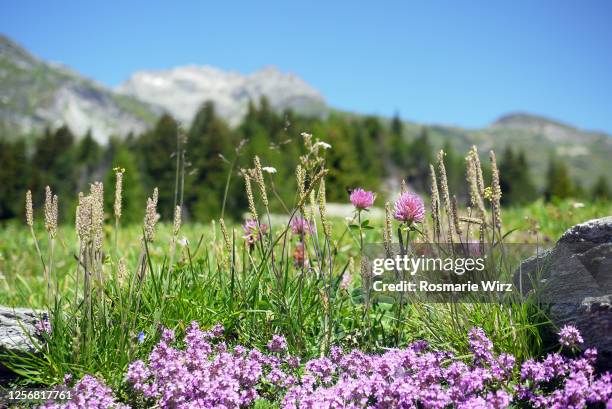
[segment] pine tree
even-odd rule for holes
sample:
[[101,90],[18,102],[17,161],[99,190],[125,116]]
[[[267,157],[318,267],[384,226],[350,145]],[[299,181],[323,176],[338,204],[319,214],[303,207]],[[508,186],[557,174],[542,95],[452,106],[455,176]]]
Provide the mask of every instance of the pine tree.
[[64,216],[73,214],[74,203],[76,199],[77,182],[75,162],[74,136],[67,126],[63,126],[52,132],[47,129],[41,138],[36,139],[32,161],[32,190],[35,200],[43,200],[45,186],[49,185],[57,195],[62,204],[60,212]]
[[29,174],[29,162],[26,153],[26,146],[23,140],[15,142],[0,140],[0,220],[23,216],[23,203],[26,191],[28,187],[26,186]]
[[137,165],[136,156],[122,143],[116,142],[108,145],[112,153],[110,160],[110,165],[106,173],[104,180],[104,184],[105,188],[104,193],[105,207],[109,213],[112,213],[115,199],[115,169],[120,168],[124,171],[123,176],[122,203],[122,211],[121,222],[123,225],[131,223],[141,223],[143,219],[146,199],[140,172]]
[[404,162],[407,182],[416,190],[420,192],[426,192],[429,188],[429,166],[433,161],[433,151],[430,142],[427,128],[423,127],[419,135],[407,149]]
[[404,135],[403,128],[403,124],[398,114],[396,114],[392,119],[390,129],[390,137],[389,150],[391,153],[391,158],[395,165],[401,168],[405,167],[408,161],[409,149],[410,147]]
[[551,200],[554,198],[564,199],[572,196],[574,191],[572,180],[570,179],[568,170],[564,162],[558,160],[552,155],[549,161],[549,166],[547,174],[547,182],[545,192],[545,196],[546,200]]
[[592,195],[595,199],[602,200],[608,200],[612,197],[608,183],[606,177],[602,174],[597,180],[594,185],[592,189]]
[[502,190],[502,203],[507,205],[528,203],[536,199],[537,193],[530,174],[524,151],[520,150],[518,154],[515,154],[511,146],[507,146],[501,159],[499,167],[500,171],[500,183]]
[[173,159],[176,152],[176,145],[178,128],[178,124],[171,116],[166,114],[161,117],[153,129],[143,134],[136,143],[137,147],[136,151],[140,155],[139,160],[144,177],[146,194],[150,195],[154,187],[158,187],[159,194],[158,211],[163,218],[168,220],[173,217],[176,165]]
[[[207,101],[199,110],[194,120],[188,135],[187,150],[187,156],[191,164],[186,180],[185,199],[185,204],[195,219],[202,220],[220,217],[223,202],[225,185],[230,167],[227,162],[233,160],[235,154],[234,150],[236,143],[228,127],[223,120],[216,115],[214,104]],[[237,210],[235,194],[229,194],[225,210],[231,212]],[[235,186],[239,182],[235,177],[231,186]]]

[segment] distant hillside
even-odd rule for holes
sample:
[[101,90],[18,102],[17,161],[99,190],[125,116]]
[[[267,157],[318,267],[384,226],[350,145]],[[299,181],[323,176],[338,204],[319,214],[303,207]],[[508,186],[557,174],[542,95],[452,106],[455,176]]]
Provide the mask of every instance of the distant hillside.
[[105,143],[110,135],[125,135],[130,132],[141,132],[151,125],[160,111],[131,97],[118,94],[61,66],[43,61],[33,56],[24,49],[5,36],[0,35],[0,130],[2,134],[11,136],[39,132],[47,126],[56,127],[66,124],[78,135],[84,135],[90,128],[96,140]]
[[[427,126],[433,143],[441,147],[447,140],[451,140],[455,148],[461,152],[466,152],[471,145],[477,145],[484,158],[492,148],[499,157],[507,146],[525,151],[534,179],[539,186],[543,185],[549,158],[553,154],[567,163],[573,178],[586,186],[590,186],[598,176],[612,174],[612,137],[602,133],[580,130],[553,120],[534,115],[520,113],[503,116],[486,128],[473,130],[456,127],[437,125]],[[416,136],[423,125],[412,123],[406,123],[407,135]]]

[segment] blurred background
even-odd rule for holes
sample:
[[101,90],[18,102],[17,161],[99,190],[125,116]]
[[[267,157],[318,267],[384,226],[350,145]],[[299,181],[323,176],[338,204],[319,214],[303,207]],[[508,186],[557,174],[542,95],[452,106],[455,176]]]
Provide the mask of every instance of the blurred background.
[[[474,2],[388,2],[373,4],[349,2],[174,2],[17,2],[4,3],[0,20],[0,220],[23,218],[23,197],[28,188],[35,193],[35,204],[41,203],[44,187],[49,184],[60,197],[64,220],[72,220],[77,194],[98,179],[112,186],[115,167],[125,168],[124,221],[142,221],[146,194],[159,186],[161,215],[168,220],[173,209],[178,156],[185,157],[179,170],[184,177],[184,215],[192,220],[207,221],[224,213],[238,218],[245,209],[243,183],[238,174],[256,154],[277,172],[272,178],[277,195],[290,204],[295,194],[294,169],[303,150],[300,133],[307,132],[333,146],[326,154],[331,172],[327,185],[330,201],[346,202],[348,189],[359,186],[385,194],[392,193],[402,178],[417,192],[427,192],[429,166],[439,149],[445,149],[450,187],[464,203],[467,198],[464,156],[471,145],[477,145],[486,165],[489,149],[495,149],[500,163],[504,205],[517,207],[537,200],[550,201],[572,198],[578,201],[610,200],[609,176],[612,172],[612,82],[611,3],[606,1]],[[110,209],[113,191],[106,189]]]

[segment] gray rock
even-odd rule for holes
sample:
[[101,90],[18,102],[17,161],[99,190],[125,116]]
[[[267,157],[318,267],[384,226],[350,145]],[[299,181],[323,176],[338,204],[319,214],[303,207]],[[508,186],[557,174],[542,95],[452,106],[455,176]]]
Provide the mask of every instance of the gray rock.
[[[36,339],[35,330],[35,325],[45,313],[41,311],[25,308],[13,308],[0,306],[0,356],[6,354],[22,354],[35,352],[36,349],[33,343]],[[3,365],[0,359],[0,384],[5,383],[12,377],[11,373]]]
[[575,325],[582,333],[586,347],[596,347],[600,354],[600,367],[608,369],[612,367],[612,216],[593,220],[574,226],[565,232],[553,248],[524,261],[515,275],[515,285],[522,289],[523,293],[532,292],[542,304],[549,308],[549,316],[555,325],[560,327],[566,324]]

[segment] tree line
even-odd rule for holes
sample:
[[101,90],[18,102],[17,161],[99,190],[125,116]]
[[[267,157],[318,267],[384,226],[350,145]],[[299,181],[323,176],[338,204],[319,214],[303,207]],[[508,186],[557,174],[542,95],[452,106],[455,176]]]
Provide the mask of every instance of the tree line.
[[[250,167],[253,155],[258,155],[264,165],[277,169],[270,185],[278,199],[277,210],[282,210],[282,202],[291,207],[295,193],[294,170],[304,150],[299,138],[303,130],[333,146],[327,153],[327,167],[331,170],[327,179],[329,201],[346,201],[348,189],[358,186],[379,192],[386,177],[404,178],[416,192],[428,192],[429,167],[437,149],[444,148],[450,186],[460,199],[467,197],[464,158],[454,148],[450,140],[443,146],[433,146],[425,126],[417,137],[408,138],[397,114],[388,124],[373,116],[360,117],[333,113],[324,118],[303,117],[290,111],[276,113],[264,97],[258,104],[250,103],[245,117],[237,128],[231,128],[217,115],[213,102],[204,102],[188,129],[183,129],[171,115],[162,115],[152,129],[138,135],[131,134],[124,138],[111,138],[106,146],[99,145],[90,132],[78,139],[66,126],[53,130],[48,129],[34,140],[0,138],[0,220],[23,217],[23,197],[27,189],[32,189],[36,203],[41,203],[44,187],[48,185],[59,195],[64,218],[70,218],[75,209],[77,192],[86,190],[93,180],[105,181],[105,202],[112,208],[115,167],[124,169],[124,202],[123,219],[127,222],[141,221],[146,196],[156,185],[159,189],[159,207],[162,218],[170,218],[174,204],[178,199],[190,219],[203,221],[218,217],[223,212],[226,217],[239,217],[246,208],[240,169]],[[539,192],[534,185],[524,152],[507,147],[499,159],[504,205],[526,204],[543,195],[547,199],[588,196],[586,191],[571,179],[566,164],[551,155],[545,190]],[[611,193],[603,175],[588,193],[591,197],[609,199]]]

